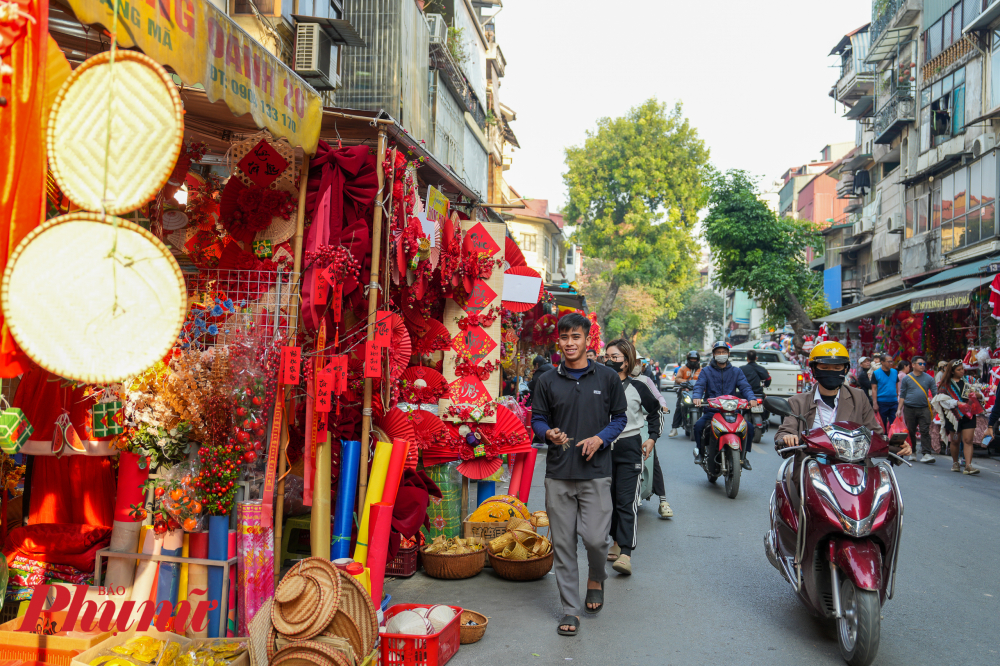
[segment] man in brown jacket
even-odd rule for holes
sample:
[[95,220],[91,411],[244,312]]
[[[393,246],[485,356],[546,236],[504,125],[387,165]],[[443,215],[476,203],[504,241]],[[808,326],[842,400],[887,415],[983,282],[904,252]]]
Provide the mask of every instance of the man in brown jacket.
[[[882,429],[875,418],[873,409],[863,391],[846,386],[843,382],[849,367],[849,358],[846,348],[835,342],[824,342],[815,346],[810,355],[809,364],[817,381],[817,387],[812,391],[795,395],[788,399],[793,413],[804,417],[806,430],[829,425],[836,421],[848,421],[866,426],[874,433],[882,434]],[[800,424],[793,415],[784,418],[775,436],[775,447],[779,449],[790,446],[796,446],[799,442]]]

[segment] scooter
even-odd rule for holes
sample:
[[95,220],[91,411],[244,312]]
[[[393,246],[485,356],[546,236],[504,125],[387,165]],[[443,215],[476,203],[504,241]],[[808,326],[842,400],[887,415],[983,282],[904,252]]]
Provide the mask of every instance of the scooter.
[[[744,441],[747,435],[747,424],[742,412],[749,409],[749,403],[745,399],[727,395],[709,399],[704,402],[705,407],[717,411],[704,429],[702,435],[705,440],[705,457],[699,464],[706,473],[709,483],[714,483],[720,475],[724,478],[727,496],[731,499],[735,499],[739,490],[742,469],[741,464]],[[697,460],[699,452],[696,446],[693,452]]]
[[760,442],[764,433],[768,430],[769,422],[763,418],[765,410],[763,404],[763,400],[764,396],[758,396],[759,401],[755,406],[751,407],[751,412],[750,416],[754,426],[754,432],[753,441],[755,444]]
[[[816,614],[836,620],[841,655],[850,666],[868,666],[875,658],[879,649],[881,606],[893,596],[903,514],[902,500],[892,464],[909,464],[890,452],[884,439],[864,426],[844,421],[806,431],[805,418],[794,413],[787,399],[769,396],[764,402],[769,411],[783,417],[794,416],[801,426],[800,445],[778,450],[783,459],[770,502],[770,529],[764,537],[766,558],[792,586],[802,602]],[[888,456],[890,462],[873,463],[872,457]]]
[[676,386],[679,396],[679,408],[682,409],[682,421],[684,431],[689,440],[694,440],[694,425],[700,415],[700,409],[693,404],[693,393],[694,385],[690,381],[686,381]]

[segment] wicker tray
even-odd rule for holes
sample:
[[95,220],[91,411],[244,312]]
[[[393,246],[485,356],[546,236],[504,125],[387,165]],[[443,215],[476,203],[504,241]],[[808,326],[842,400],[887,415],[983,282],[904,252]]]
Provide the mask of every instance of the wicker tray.
[[479,551],[465,554],[429,554],[423,549],[421,553],[424,571],[430,577],[441,579],[463,579],[475,576],[484,568],[486,559],[486,552],[485,548]]
[[[469,610],[463,610],[460,621],[461,644],[472,644],[478,642],[483,636],[486,630],[488,622],[488,618],[477,612]],[[477,622],[477,626],[467,626],[466,623],[471,620]]]
[[553,563],[553,552],[541,558],[522,560],[510,560],[498,557],[488,552],[490,563],[495,572],[501,577],[513,581],[530,581],[542,578],[550,571]]

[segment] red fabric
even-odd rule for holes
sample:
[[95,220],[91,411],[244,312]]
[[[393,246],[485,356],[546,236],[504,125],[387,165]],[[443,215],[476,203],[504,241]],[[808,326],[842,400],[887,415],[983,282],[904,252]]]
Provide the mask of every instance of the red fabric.
[[397,493],[392,516],[392,528],[389,541],[388,561],[394,559],[398,553],[401,537],[413,538],[418,532],[421,525],[429,527],[427,512],[430,496],[442,497],[440,489],[424,472],[404,469],[403,478]]
[[[0,76],[0,96],[7,98],[7,106],[0,110],[0,184],[0,274],[4,270],[9,256],[24,237],[44,220],[46,159],[45,144],[45,123],[56,94],[72,70],[58,46],[48,34],[48,0],[18,0],[21,9],[36,18],[35,22],[18,19],[8,26],[0,42],[5,64],[12,66],[14,74]],[[0,377],[12,377],[23,373],[28,364],[28,358],[19,348],[11,335],[0,312]]]
[[93,436],[91,408],[95,400],[86,396],[83,388],[71,388],[67,381],[37,366],[29,361],[29,368],[24,374],[18,386],[12,405],[21,409],[34,429],[30,440],[44,440],[51,441],[54,433],[55,418],[68,411],[73,426],[82,440],[111,440],[113,436],[98,438]]
[[[376,160],[365,145],[333,150],[325,141],[320,141],[316,156],[310,161],[310,174],[307,184],[306,209],[313,221],[306,235],[305,251],[315,251],[323,245],[343,245],[362,266],[361,276],[363,284],[370,280],[371,224],[374,199],[377,191]],[[315,302],[314,294],[315,286],[314,273],[316,269],[311,267],[306,270],[302,284],[303,317],[306,327],[318,330],[320,313],[323,305]],[[349,279],[344,283],[343,296],[352,308],[362,302],[363,295],[357,280]],[[332,316],[329,325],[333,326]]]
[[7,537],[4,546],[4,553],[9,564],[19,555],[37,561],[55,564],[69,565],[83,572],[94,572],[96,552],[110,544],[111,528],[71,524],[42,524],[15,528]]
[[104,456],[71,455],[60,458],[52,456],[34,456],[31,481],[29,524],[68,523],[94,527],[113,525],[115,495],[117,486],[111,458]]
[[993,280],[990,286],[990,295],[989,302],[992,307],[992,311],[991,316],[995,319],[1000,319],[1000,275],[997,275]]

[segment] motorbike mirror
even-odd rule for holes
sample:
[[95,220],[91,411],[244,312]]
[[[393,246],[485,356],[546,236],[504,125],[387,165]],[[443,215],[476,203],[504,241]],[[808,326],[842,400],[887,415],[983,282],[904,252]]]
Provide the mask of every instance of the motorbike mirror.
[[764,404],[767,410],[780,416],[785,417],[793,415],[792,407],[791,406],[787,399],[775,396],[768,396],[764,398]]

